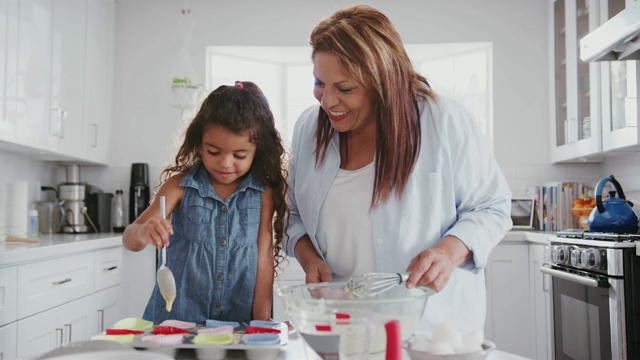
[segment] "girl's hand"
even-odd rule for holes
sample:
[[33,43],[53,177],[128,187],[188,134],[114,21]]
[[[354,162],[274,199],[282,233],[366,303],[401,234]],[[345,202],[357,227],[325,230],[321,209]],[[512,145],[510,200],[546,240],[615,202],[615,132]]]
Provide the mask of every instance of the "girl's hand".
[[140,240],[145,244],[149,244],[159,249],[169,245],[169,236],[173,234],[173,228],[169,221],[160,217],[152,217],[138,229],[138,235]]
[[410,288],[416,286],[427,286],[439,292],[445,287],[449,280],[451,274],[456,267],[472,256],[471,252],[462,241],[453,236],[447,236],[433,248],[422,251],[417,256],[413,258],[406,271],[411,273],[407,282],[407,287]]

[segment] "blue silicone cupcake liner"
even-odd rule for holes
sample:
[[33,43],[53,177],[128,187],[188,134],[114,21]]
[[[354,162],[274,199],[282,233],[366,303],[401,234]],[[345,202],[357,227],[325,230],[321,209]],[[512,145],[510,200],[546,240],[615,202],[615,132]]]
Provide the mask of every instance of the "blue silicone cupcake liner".
[[211,328],[213,328],[223,326],[231,326],[235,329],[239,328],[240,327],[240,323],[239,322],[229,321],[224,321],[207,319],[206,322],[206,327]]
[[256,320],[251,320],[249,325],[251,326],[267,328],[275,328],[279,326],[280,324],[281,323],[272,321]]
[[280,339],[279,335],[275,334],[249,334],[247,335],[243,335],[240,341],[246,345],[276,345],[280,343]]

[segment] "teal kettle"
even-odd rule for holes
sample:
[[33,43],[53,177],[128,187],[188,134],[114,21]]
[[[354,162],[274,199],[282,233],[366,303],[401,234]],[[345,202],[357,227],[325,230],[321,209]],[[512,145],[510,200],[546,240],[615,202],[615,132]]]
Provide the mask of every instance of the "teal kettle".
[[[633,204],[626,200],[622,187],[612,174],[610,176],[602,179],[597,183],[595,195],[596,201],[596,206],[592,211],[588,219],[588,227],[591,232],[616,233],[619,234],[637,234],[639,229],[638,217],[632,208]],[[617,191],[609,191],[609,198],[602,199],[602,191],[607,182],[611,182]]]

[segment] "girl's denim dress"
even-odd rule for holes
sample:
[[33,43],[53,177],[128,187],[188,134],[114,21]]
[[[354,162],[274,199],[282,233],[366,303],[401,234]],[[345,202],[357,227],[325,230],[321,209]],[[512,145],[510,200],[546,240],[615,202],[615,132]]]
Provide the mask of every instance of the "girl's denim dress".
[[242,180],[236,192],[224,202],[219,198],[212,186],[206,169],[200,165],[195,165],[184,177],[180,184],[185,188],[180,207],[171,214],[171,221],[174,231],[167,249],[167,265],[173,273],[176,281],[177,295],[170,313],[165,310],[165,302],[156,284],[142,318],[158,324],[165,320],[170,319],[202,323],[209,319],[244,322],[248,323],[252,318],[252,308],[256,277],[258,252],[257,238],[260,219],[262,194],[265,188],[252,169]]

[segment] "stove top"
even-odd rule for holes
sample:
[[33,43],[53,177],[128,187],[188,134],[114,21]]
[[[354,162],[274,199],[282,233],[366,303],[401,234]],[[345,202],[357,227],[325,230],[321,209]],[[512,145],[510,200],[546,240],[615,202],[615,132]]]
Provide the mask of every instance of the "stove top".
[[578,239],[597,240],[601,241],[630,242],[640,241],[640,234],[623,234],[609,233],[591,232],[586,230],[578,229],[569,229],[565,230],[559,231],[556,234],[557,237],[565,238]]

